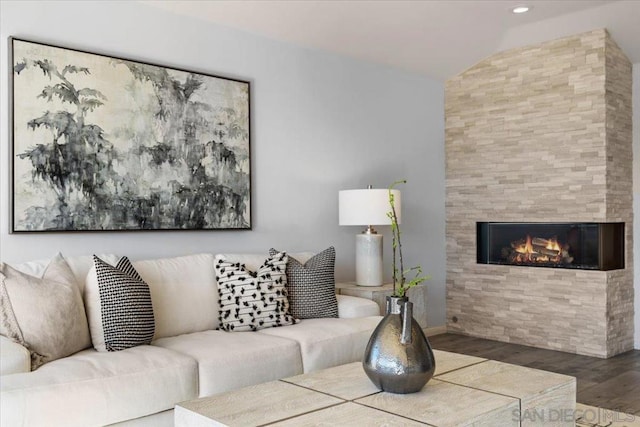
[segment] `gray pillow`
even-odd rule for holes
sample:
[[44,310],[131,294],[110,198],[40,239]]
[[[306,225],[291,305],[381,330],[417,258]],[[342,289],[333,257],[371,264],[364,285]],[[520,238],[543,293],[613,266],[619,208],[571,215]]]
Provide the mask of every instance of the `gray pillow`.
[[[298,319],[338,317],[338,309],[335,286],[335,251],[334,247],[330,247],[310,258],[304,265],[290,255],[286,269],[288,297],[291,315]],[[272,256],[279,251],[272,248],[268,251]]]
[[91,346],[91,342],[87,320],[82,299],[74,274],[60,253],[52,259],[41,277],[32,276],[21,272],[4,263],[0,263],[0,307],[2,311],[0,319],[0,334],[12,339],[27,348],[31,354],[31,367],[33,371],[45,363],[68,356]]

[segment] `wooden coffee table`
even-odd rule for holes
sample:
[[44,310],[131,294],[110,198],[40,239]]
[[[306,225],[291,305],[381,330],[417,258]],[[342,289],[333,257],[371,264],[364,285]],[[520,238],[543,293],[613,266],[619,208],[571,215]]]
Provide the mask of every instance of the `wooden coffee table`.
[[320,425],[365,426],[385,425],[392,426],[459,426],[463,425],[484,426],[573,426],[576,397],[576,379],[572,377],[470,356],[434,350],[437,368],[434,377],[420,392],[404,395],[381,392],[368,380],[360,362],[353,363],[250,387],[178,404],[175,409],[175,427],[232,426],[316,426]]

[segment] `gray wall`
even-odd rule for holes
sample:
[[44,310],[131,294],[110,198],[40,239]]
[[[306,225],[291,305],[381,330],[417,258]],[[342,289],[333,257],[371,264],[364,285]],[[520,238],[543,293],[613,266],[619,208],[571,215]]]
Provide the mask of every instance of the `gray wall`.
[[[396,179],[405,178],[410,182],[403,189],[403,227],[406,265],[420,264],[433,277],[429,283],[429,325],[444,325],[445,310],[444,165],[444,105],[443,84],[415,74],[291,45],[170,13],[135,2],[108,2],[2,1],[0,7],[0,260],[11,262],[50,257],[57,251],[70,255],[113,252],[138,259],[204,252],[266,252],[271,246],[288,251],[319,250],[333,244],[337,250],[337,279],[353,279],[354,236],[360,229],[337,226],[337,191],[367,186],[384,187]],[[9,156],[8,36],[22,38],[203,72],[251,80],[253,231],[44,234],[10,234]],[[390,277],[390,232],[385,229],[386,273]]]

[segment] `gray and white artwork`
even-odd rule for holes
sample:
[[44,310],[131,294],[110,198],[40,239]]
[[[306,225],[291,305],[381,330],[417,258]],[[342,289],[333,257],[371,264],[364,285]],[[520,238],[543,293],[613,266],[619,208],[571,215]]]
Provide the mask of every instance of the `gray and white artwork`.
[[251,229],[249,98],[249,83],[35,43],[12,38],[13,77],[13,231],[98,231],[121,230]]

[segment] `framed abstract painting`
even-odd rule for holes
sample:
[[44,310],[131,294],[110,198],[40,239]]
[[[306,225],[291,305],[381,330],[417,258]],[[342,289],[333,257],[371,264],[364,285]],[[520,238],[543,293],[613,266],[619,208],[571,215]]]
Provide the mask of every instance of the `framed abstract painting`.
[[250,82],[91,53],[13,38],[11,42],[12,79],[12,232],[251,229]]

